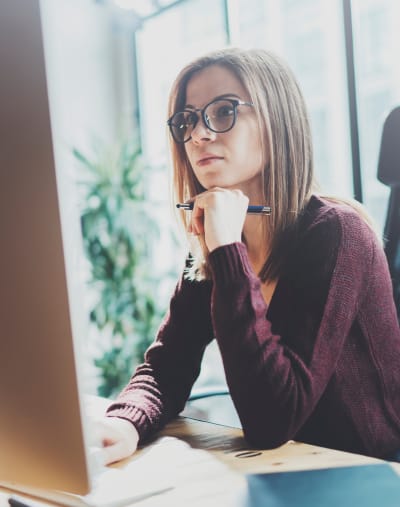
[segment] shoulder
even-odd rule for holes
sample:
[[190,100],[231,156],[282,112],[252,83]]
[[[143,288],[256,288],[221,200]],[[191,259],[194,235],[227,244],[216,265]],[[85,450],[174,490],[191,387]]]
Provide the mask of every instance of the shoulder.
[[351,239],[354,243],[354,247],[358,244],[368,245],[379,242],[378,236],[368,221],[368,215],[363,209],[361,204],[354,202],[354,204],[350,201],[312,196],[300,220],[300,229],[305,233],[318,236],[324,236],[328,242],[337,241],[348,241]]
[[339,263],[351,270],[357,265],[361,268],[366,268],[370,263],[375,250],[380,248],[378,237],[362,215],[357,209],[344,201],[334,200],[313,196],[309,202],[299,221],[296,248],[297,270],[300,265],[317,276],[330,276]]

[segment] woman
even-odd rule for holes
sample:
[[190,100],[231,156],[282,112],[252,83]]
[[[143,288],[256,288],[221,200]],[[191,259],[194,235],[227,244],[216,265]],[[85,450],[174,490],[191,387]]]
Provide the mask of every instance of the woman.
[[[191,242],[191,253],[156,339],[125,389],[109,408],[100,433],[109,463],[132,454],[137,446],[182,410],[198,375],[205,346],[215,337],[221,351],[228,386],[249,444],[270,449],[291,439],[384,458],[392,457],[400,445],[400,334],[386,260],[378,239],[362,210],[339,200],[318,197],[315,192],[310,128],[302,95],[290,70],[277,58],[265,51],[228,49],[201,57],[181,71],[172,89],[169,108],[176,202],[192,202],[193,211],[180,211]],[[272,214],[247,214],[248,205],[267,205],[272,207]]]

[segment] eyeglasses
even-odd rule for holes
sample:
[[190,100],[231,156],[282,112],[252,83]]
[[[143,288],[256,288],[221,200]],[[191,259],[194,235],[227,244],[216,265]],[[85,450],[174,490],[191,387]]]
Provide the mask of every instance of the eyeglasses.
[[237,99],[223,98],[216,99],[207,104],[203,109],[184,109],[183,111],[177,112],[167,121],[170,131],[175,142],[180,143],[185,143],[191,139],[193,131],[198,123],[200,114],[205,126],[211,131],[217,133],[223,133],[232,129],[235,124],[237,117],[237,110],[238,106],[249,106],[253,107],[252,103],[242,101]]

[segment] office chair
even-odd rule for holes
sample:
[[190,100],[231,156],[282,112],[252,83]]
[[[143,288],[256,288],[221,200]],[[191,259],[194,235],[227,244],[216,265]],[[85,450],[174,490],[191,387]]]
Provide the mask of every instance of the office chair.
[[390,113],[386,119],[383,127],[378,166],[378,180],[390,187],[390,194],[384,231],[385,245],[385,249],[393,284],[394,297],[398,315],[400,320],[400,107],[396,107]]
[[210,397],[216,396],[220,396],[229,395],[229,391],[226,385],[218,385],[216,386],[193,389],[191,393],[188,401],[193,401]]

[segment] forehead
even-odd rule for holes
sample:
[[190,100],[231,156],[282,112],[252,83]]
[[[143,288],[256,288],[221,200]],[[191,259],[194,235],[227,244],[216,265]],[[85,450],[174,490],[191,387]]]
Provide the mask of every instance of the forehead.
[[186,90],[186,104],[196,107],[202,107],[216,97],[223,95],[235,95],[243,100],[250,100],[244,87],[232,71],[224,67],[216,65],[212,65],[195,73],[188,82]]

